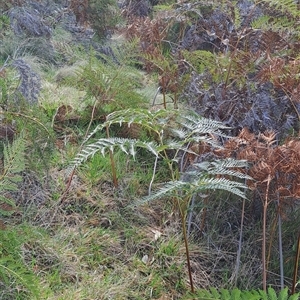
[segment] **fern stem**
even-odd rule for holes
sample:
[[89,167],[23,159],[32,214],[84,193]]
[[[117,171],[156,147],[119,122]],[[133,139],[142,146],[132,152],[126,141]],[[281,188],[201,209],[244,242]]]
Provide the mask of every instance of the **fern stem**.
[[272,176],[268,175],[266,191],[265,195],[265,199],[263,205],[263,230],[262,249],[262,266],[263,270],[262,273],[263,289],[266,293],[267,289],[267,285],[266,281],[267,277],[266,258],[266,225],[267,211],[269,192],[269,187],[271,179],[271,177]]
[[192,221],[193,212],[195,201],[195,199],[196,195],[194,194],[192,195],[191,204],[189,206],[189,211],[187,225],[187,235],[189,236],[191,231],[191,227]]
[[282,224],[280,212],[279,211],[278,218],[278,242],[279,252],[280,270],[280,286],[282,290],[284,287],[284,274],[283,261],[283,257],[282,240]]
[[156,99],[161,88],[162,87],[158,87],[158,88],[155,94],[153,99],[152,106],[155,106]]
[[149,184],[148,194],[149,196],[151,195],[152,185],[154,181],[156,172],[157,164],[158,160],[158,156],[156,156],[155,159],[154,165],[153,172],[151,180]]
[[243,232],[244,217],[245,207],[245,199],[243,199],[242,208],[241,222],[240,231],[239,241],[237,254],[236,263],[235,271],[234,272],[233,277],[235,280],[235,287],[237,284],[237,282],[240,265],[241,259],[242,244]]
[[278,221],[278,210],[276,216],[273,220],[271,226],[269,241],[268,246],[268,251],[266,259],[266,264],[268,270],[269,267],[269,263],[271,259],[271,253],[273,244],[274,236],[275,238],[276,229]]
[[189,279],[190,283],[191,293],[194,293],[195,292],[194,287],[192,275],[192,273],[190,261],[190,256],[189,249],[187,232],[186,225],[186,215],[184,211],[183,211],[178,198],[177,199],[177,203],[179,210],[181,218],[182,225],[182,229],[185,247],[186,256],[187,262],[188,271]]
[[97,98],[94,102],[92,109],[91,116],[86,132],[84,137],[84,141],[85,141],[88,135],[88,134],[90,131],[91,126],[94,120],[95,110],[96,112],[96,108]]
[[[114,187],[117,188],[118,186],[118,182],[116,173],[116,169],[115,162],[113,154],[111,150],[109,150],[109,153],[111,165],[112,174]],[[108,125],[107,127],[106,125],[106,132],[107,138],[110,138],[109,129]]]
[[229,79],[232,67],[233,61],[233,59],[236,54],[239,42],[240,42],[241,36],[239,36],[233,51],[231,55],[230,56],[230,62],[229,64],[227,73],[224,85],[224,91],[226,91],[229,83]]
[[40,122],[37,118],[33,117],[17,112],[9,112],[9,114],[17,116],[26,118],[36,123],[40,126],[46,131],[49,136],[51,136],[50,132],[49,131],[44,124]]
[[291,294],[295,294],[295,292],[297,281],[297,276],[299,263],[300,251],[300,232],[299,230],[298,236],[296,252],[295,259],[294,268],[293,277],[293,281],[292,285]]
[[[277,189],[276,195],[277,193],[277,198],[278,216],[278,245],[279,253],[280,271],[280,285],[281,289],[284,289],[284,274],[283,261],[283,257],[282,238],[282,222],[280,210],[280,204],[279,193]],[[277,173],[276,176],[277,178]]]

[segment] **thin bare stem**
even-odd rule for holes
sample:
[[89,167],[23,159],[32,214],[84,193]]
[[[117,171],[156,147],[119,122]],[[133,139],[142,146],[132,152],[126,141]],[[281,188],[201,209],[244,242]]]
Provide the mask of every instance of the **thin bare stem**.
[[300,232],[299,230],[297,244],[297,248],[295,258],[294,268],[293,277],[293,281],[292,285],[291,294],[295,294],[295,292],[297,281],[297,276],[299,263],[300,253]]
[[[118,182],[116,172],[116,168],[114,159],[113,154],[111,150],[109,150],[109,154],[111,163],[112,175],[113,179],[113,183],[115,188],[118,187]],[[107,139],[108,138],[110,138],[109,129],[107,125],[106,130]]]
[[192,221],[193,212],[195,201],[196,196],[194,193],[192,196],[191,203],[189,207],[189,211],[187,225],[187,235],[189,236],[191,231],[191,227]]
[[181,218],[182,225],[182,229],[185,246],[187,263],[189,279],[190,283],[191,293],[193,293],[195,292],[194,287],[191,268],[190,259],[189,249],[187,232],[186,225],[186,212],[183,210],[178,198],[177,199],[177,203],[178,205]]
[[154,164],[153,172],[151,180],[149,184],[148,194],[150,197],[151,193],[152,185],[154,181],[156,172],[157,164],[158,160],[158,156],[156,156]]
[[279,253],[280,271],[280,285],[281,289],[284,289],[284,273],[283,262],[283,258],[282,239],[282,223],[280,211],[280,207],[279,196],[277,192],[277,197],[278,197],[277,201],[278,213],[278,243]]
[[156,101],[156,99],[158,95],[158,94],[160,91],[161,87],[158,87],[158,88],[155,94],[153,99],[152,106],[154,106]]
[[266,191],[265,195],[265,199],[263,205],[263,230],[262,249],[262,269],[263,267],[262,273],[263,289],[266,293],[267,289],[267,276],[266,257],[266,227],[267,211],[269,192],[269,188],[271,179],[270,175],[268,175]]
[[240,232],[238,248],[236,262],[235,271],[234,271],[232,279],[234,279],[234,284],[236,287],[237,283],[238,275],[240,267],[240,263],[242,247],[243,229],[244,220],[245,204],[245,199],[243,199],[242,208],[241,221]]

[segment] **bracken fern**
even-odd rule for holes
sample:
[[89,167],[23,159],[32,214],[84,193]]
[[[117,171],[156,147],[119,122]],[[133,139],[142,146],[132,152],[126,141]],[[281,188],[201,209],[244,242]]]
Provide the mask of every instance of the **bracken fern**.
[[2,214],[7,215],[11,209],[8,210],[2,209],[6,207],[5,204],[7,204],[13,208],[16,204],[8,197],[6,196],[6,192],[13,191],[17,191],[18,187],[18,183],[22,181],[22,177],[19,173],[25,170],[25,141],[22,135],[17,138],[10,144],[3,144],[3,167],[0,171],[0,215]]
[[287,288],[283,289],[277,294],[273,288],[269,287],[266,292],[261,290],[255,290],[243,291],[236,288],[232,290],[228,290],[224,289],[218,290],[215,288],[210,288],[210,290],[201,290],[197,291],[195,299],[208,300],[297,300],[299,296],[299,293],[289,296]]
[[[81,164],[96,153],[99,152],[104,155],[108,152],[111,156],[116,146],[127,154],[135,157],[136,148],[144,148],[150,151],[156,157],[154,165],[153,178],[155,177],[157,161],[159,158],[165,161],[169,168],[172,179],[167,183],[158,191],[151,195],[149,190],[149,196],[139,201],[139,204],[167,197],[171,197],[180,214],[185,245],[190,283],[192,292],[194,292],[193,282],[190,261],[186,225],[186,217],[190,201],[193,195],[205,190],[225,190],[245,198],[246,185],[237,181],[231,180],[232,176],[242,179],[249,179],[251,178],[233,169],[242,168],[246,166],[246,161],[238,161],[231,159],[221,160],[217,162],[206,162],[194,165],[190,171],[185,171],[179,167],[183,164],[179,161],[184,158],[184,153],[193,152],[189,147],[190,143],[194,142],[198,144],[204,143],[213,146],[218,146],[217,137],[224,136],[223,130],[227,128],[222,123],[215,121],[203,118],[192,112],[188,111],[187,112],[175,110],[160,110],[156,112],[152,112],[140,109],[126,109],[128,110],[118,111],[108,115],[106,121],[97,127],[88,137],[85,142],[86,143],[93,137],[95,133],[101,130],[109,128],[112,124],[117,124],[121,125],[126,123],[130,126],[135,123],[140,125],[148,130],[150,135],[155,141],[145,141],[130,139],[108,138],[100,138],[86,146],[79,152],[73,161],[72,168],[73,169]],[[182,179],[178,179],[178,171],[182,172]],[[221,175],[229,178],[221,177],[215,177]]]

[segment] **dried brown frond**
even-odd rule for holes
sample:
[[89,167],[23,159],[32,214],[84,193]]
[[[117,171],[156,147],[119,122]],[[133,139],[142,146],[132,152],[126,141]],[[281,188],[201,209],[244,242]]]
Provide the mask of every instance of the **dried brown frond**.
[[195,163],[198,157],[210,152],[211,151],[211,147],[206,143],[192,143],[189,147],[187,152],[186,154],[186,158],[188,165],[191,165]]
[[276,142],[276,133],[272,131],[266,131],[266,132],[259,134],[259,138],[269,146],[270,146],[274,143]]
[[147,53],[151,53],[150,49],[153,49],[153,47],[158,46],[161,42],[166,36],[166,30],[167,24],[164,20],[160,19],[154,19],[152,20],[148,17],[144,18],[140,17],[135,17],[127,28],[125,33],[127,38],[130,39],[135,38],[139,38],[141,43],[141,50]]
[[288,47],[288,44],[280,33],[269,30],[267,31],[263,31],[261,35],[260,44],[261,46],[261,50],[269,52],[273,52],[276,51],[281,50]]
[[249,28],[244,30],[244,36],[239,43],[239,48],[245,49],[249,49],[253,54],[257,54],[261,55],[261,53],[272,53],[275,51],[279,51],[289,47],[289,44],[279,32],[275,32],[271,30],[254,30]]
[[247,174],[253,178],[253,181],[247,181],[249,188],[258,190],[263,198],[267,187],[267,182],[271,179],[268,195],[269,202],[275,199],[279,200],[281,213],[285,214],[288,210],[300,196],[300,143],[299,139],[292,138],[287,140],[281,145],[276,145],[276,133],[272,131],[268,131],[255,135],[246,128],[244,128],[237,137],[228,140],[224,145],[223,149],[214,150],[213,153],[218,157],[234,157],[238,159],[246,159],[250,164]]
[[248,142],[255,140],[255,134],[251,133],[248,128],[243,128],[238,136],[238,138],[239,138]]
[[278,57],[272,57],[268,56],[268,60],[267,61],[260,70],[257,75],[257,78],[262,82],[266,82],[271,81],[275,88],[279,88],[281,89],[290,95],[292,95],[292,99],[298,101],[297,93],[299,88],[300,81],[298,75],[300,71],[300,60],[298,59],[288,60],[284,58]]
[[87,24],[88,18],[87,14],[88,6],[88,0],[71,0],[69,5],[69,9],[73,11],[76,17],[76,22],[82,26],[88,25]]

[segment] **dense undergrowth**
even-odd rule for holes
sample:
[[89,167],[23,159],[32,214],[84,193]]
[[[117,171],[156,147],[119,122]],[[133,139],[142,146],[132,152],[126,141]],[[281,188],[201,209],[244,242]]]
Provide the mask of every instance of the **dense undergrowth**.
[[55,1],[12,0],[0,4],[0,194],[0,299],[299,299],[299,283],[300,214],[299,207],[300,154],[299,131],[299,9],[293,0],[235,1],[115,1],[89,0]]

